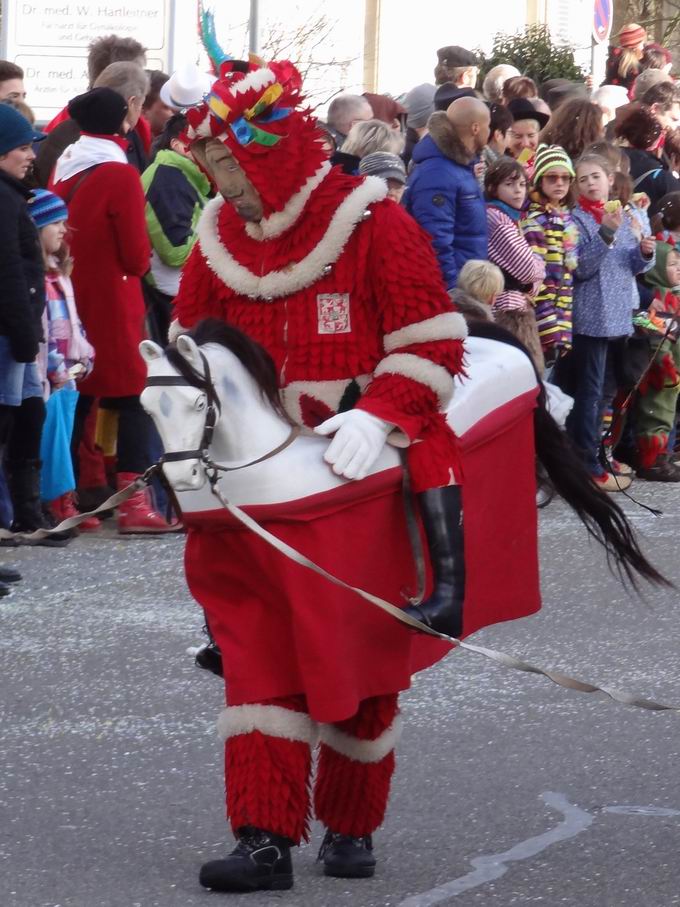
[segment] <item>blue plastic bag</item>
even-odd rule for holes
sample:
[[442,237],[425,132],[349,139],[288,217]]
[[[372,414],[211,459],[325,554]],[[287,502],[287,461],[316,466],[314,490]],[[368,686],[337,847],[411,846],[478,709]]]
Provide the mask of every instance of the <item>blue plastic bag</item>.
[[75,478],[71,454],[71,443],[76,405],[79,394],[76,390],[65,387],[52,393],[46,404],[46,417],[42,432],[40,456],[42,461],[41,480],[41,498],[46,501],[51,501],[70,491],[75,490]]

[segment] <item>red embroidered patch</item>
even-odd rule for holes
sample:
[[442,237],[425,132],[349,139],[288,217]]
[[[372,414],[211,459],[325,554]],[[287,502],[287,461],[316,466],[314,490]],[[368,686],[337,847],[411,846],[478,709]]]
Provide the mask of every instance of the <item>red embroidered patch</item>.
[[334,334],[351,332],[350,307],[350,293],[335,293],[333,294],[317,294],[318,334]]

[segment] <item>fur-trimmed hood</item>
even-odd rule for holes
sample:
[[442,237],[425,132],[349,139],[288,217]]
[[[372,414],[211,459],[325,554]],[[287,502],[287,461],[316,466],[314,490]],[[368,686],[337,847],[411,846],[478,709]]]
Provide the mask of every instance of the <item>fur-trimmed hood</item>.
[[469,166],[474,160],[476,155],[468,150],[461,141],[453,125],[449,120],[445,112],[436,110],[431,116],[428,122],[429,135],[436,146],[443,155],[461,166]]

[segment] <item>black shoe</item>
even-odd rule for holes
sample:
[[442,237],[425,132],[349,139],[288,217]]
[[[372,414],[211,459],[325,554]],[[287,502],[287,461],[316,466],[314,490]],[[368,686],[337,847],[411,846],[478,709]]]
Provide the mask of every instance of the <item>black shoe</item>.
[[290,889],[293,885],[293,871],[290,851],[291,843],[288,839],[254,827],[245,827],[239,831],[237,847],[224,859],[211,861],[201,867],[199,881],[202,886],[212,890],[224,892],[245,892],[259,890],[281,890]]
[[367,878],[374,876],[376,861],[372,851],[372,836],[354,837],[340,834],[327,830],[318,855],[318,860],[323,861],[325,875],[340,878]]
[[427,490],[418,496],[423,523],[428,543],[433,573],[434,588],[432,594],[422,604],[406,607],[405,612],[435,630],[455,638],[459,637],[463,628],[463,614],[465,579],[463,523],[461,492],[459,485]]
[[[55,524],[43,511],[40,496],[40,477],[41,463],[37,460],[9,461],[5,464],[8,483],[14,514],[14,520],[11,527],[12,532],[29,533],[41,529],[52,529]],[[30,544],[49,547],[64,547],[76,534],[70,530],[53,534]]]
[[12,567],[0,566],[0,582],[5,584],[10,583],[18,582],[22,580],[22,576],[19,571]]
[[219,648],[214,642],[210,642],[199,649],[195,656],[195,662],[197,666],[210,672],[220,677],[223,677],[223,668],[221,652]]
[[8,595],[12,592],[9,586],[2,582],[0,582],[0,598]]
[[680,482],[680,467],[674,465],[666,454],[657,458],[653,466],[645,468],[641,467],[636,470],[636,477],[647,481],[672,483]]

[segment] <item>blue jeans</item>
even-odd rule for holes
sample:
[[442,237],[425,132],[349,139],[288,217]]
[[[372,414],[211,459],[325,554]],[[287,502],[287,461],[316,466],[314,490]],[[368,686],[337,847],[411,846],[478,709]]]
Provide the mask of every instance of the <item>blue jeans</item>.
[[36,363],[18,363],[12,355],[8,338],[4,335],[0,335],[0,405],[14,406],[18,407],[24,399],[35,396],[43,397],[43,389]]
[[566,424],[567,432],[581,452],[587,468],[592,475],[602,475],[605,471],[599,460],[599,452],[601,441],[602,417],[602,401],[604,389],[609,339],[582,335],[573,335],[573,346],[570,356],[570,388],[564,387],[565,392],[572,394],[575,402]]

